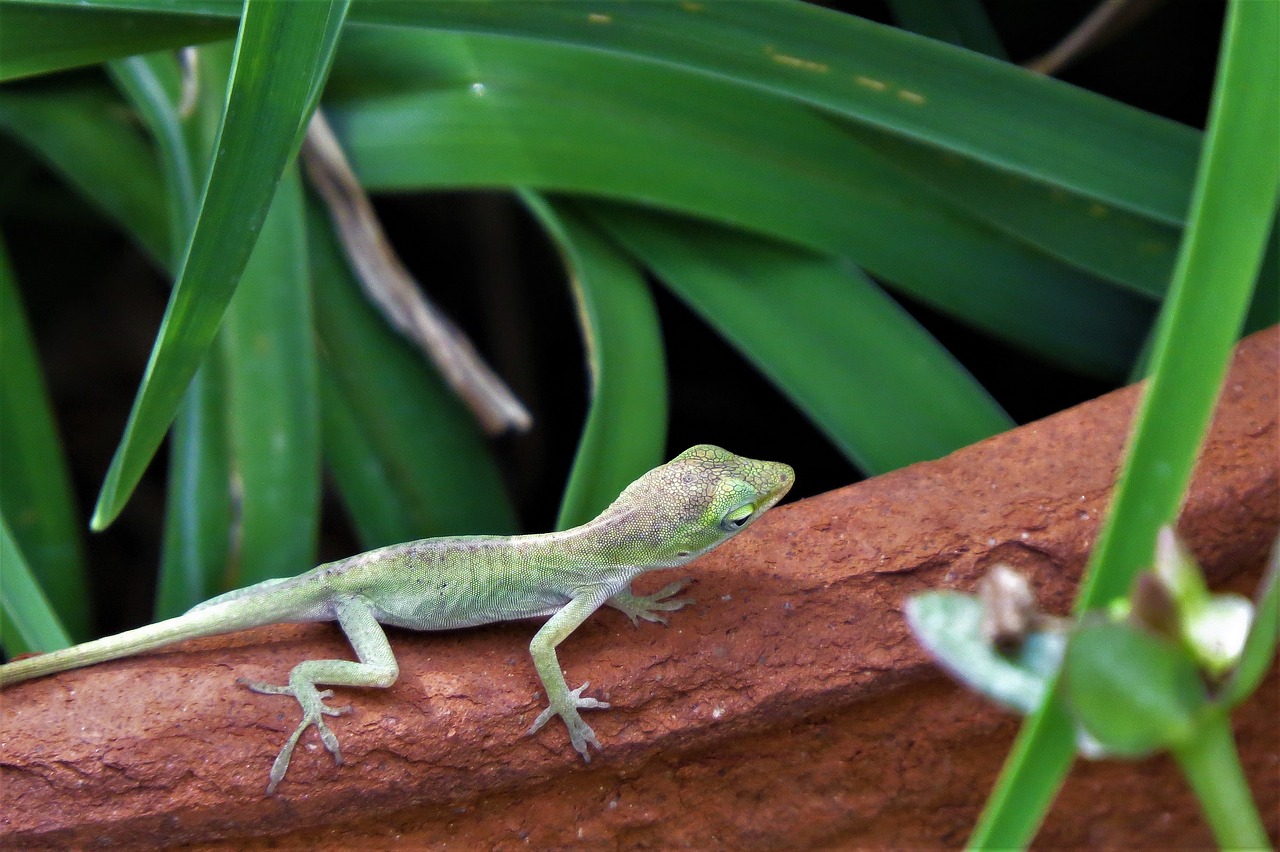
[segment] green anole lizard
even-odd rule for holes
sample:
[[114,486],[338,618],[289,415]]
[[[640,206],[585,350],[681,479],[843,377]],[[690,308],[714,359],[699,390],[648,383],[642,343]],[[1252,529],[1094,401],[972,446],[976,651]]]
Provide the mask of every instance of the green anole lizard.
[[338,740],[323,718],[350,711],[323,703],[333,692],[316,685],[387,688],[395,682],[399,668],[381,624],[426,631],[462,628],[504,620],[551,616],[530,641],[530,653],[550,704],[528,730],[531,735],[557,715],[566,723],[573,747],[589,762],[588,744],[600,749],[599,741],[577,710],[610,706],[581,694],[588,684],[569,690],[554,649],[593,612],[605,603],[622,611],[637,625],[637,619],[666,623],[661,612],[678,610],[692,601],[671,598],[689,582],[682,580],[644,597],[630,593],[631,581],[645,571],[683,565],[734,536],[780,500],[793,484],[794,472],[785,464],[747,459],[710,445],[698,445],[639,478],[593,521],[561,532],[520,536],[470,536],[434,538],[386,547],[317,567],[294,578],[273,580],[218,596],[175,618],[80,645],[0,665],[0,686],[143,652],[178,641],[280,623],[337,620],[359,660],[309,660],[292,668],[287,686],[237,680],[258,693],[293,695],[302,708],[302,722],[286,741],[271,769],[268,795],[285,776],[293,750],[305,730],[313,725],[338,764],[342,763]]

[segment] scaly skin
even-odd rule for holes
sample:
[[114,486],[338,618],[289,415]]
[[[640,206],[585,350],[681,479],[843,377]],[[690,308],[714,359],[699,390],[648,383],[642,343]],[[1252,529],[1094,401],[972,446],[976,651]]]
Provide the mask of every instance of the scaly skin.
[[588,744],[600,748],[599,741],[577,711],[609,705],[581,694],[588,684],[569,690],[554,649],[595,610],[607,603],[631,618],[665,623],[664,612],[677,610],[691,601],[673,598],[688,581],[673,583],[649,597],[630,594],[631,580],[646,571],[685,564],[739,533],[784,496],[793,483],[793,470],[785,464],[747,459],[710,445],[698,445],[641,477],[596,519],[567,531],[539,535],[444,537],[389,546],[321,566],[291,579],[273,580],[217,597],[174,619],[28,659],[0,665],[0,686],[146,651],[181,640],[231,632],[274,623],[337,620],[360,660],[313,660],[295,665],[285,686],[239,680],[255,692],[292,695],[302,707],[303,720],[284,745],[271,770],[268,794],[273,792],[286,773],[294,747],[307,728],[314,725],[328,750],[342,763],[338,742],[323,717],[349,711],[323,704],[333,693],[316,685],[387,687],[395,682],[399,669],[381,624],[426,631],[452,629],[527,617],[551,616],[530,642],[530,652],[550,703],[531,726],[531,734],[556,715],[565,721],[573,747],[589,762]]

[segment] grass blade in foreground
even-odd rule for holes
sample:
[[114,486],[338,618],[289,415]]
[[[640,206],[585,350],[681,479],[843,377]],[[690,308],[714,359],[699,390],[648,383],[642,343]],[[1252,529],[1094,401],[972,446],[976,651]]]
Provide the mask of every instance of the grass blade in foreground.
[[237,44],[227,107],[200,213],[141,386],[122,439],[107,474],[92,521],[94,529],[102,529],[118,515],[167,430],[188,385],[208,349],[245,266],[285,165],[296,153],[329,66],[347,6],[344,0],[283,5],[265,0],[248,0]]
[[[1117,488],[1075,607],[1077,612],[1097,607],[1124,593],[1136,572],[1151,561],[1157,529],[1177,516],[1257,275],[1280,189],[1280,57],[1274,49],[1280,33],[1280,4],[1239,2],[1230,5],[1211,118],[1187,231],[1156,342],[1153,373],[1138,409],[1137,423]],[[1059,698],[1053,697],[1025,723],[969,845],[976,848],[1023,847],[1030,842],[1070,765],[1074,750],[1071,730]]]
[[611,503],[628,484],[663,461],[667,422],[667,392],[664,353],[656,308],[641,271],[569,204],[524,191],[521,199],[551,235],[564,258],[578,311],[591,385],[589,409],[557,520],[557,529],[565,529],[590,520]]

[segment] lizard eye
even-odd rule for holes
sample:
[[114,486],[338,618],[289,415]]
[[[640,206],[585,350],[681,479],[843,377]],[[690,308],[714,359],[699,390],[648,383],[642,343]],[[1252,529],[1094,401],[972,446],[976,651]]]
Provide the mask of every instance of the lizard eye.
[[720,524],[723,530],[731,532],[738,530],[749,520],[755,509],[754,505],[747,503],[732,510],[725,515]]

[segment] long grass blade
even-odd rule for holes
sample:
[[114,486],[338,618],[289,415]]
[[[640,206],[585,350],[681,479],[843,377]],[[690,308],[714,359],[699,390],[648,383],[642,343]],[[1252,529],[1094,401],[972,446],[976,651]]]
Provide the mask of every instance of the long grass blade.
[[102,529],[119,513],[167,430],[188,385],[211,342],[242,273],[284,167],[297,152],[306,123],[315,106],[347,8],[345,0],[299,4],[278,4],[265,0],[248,0],[238,39],[225,117],[202,203],[200,215],[179,272],[172,297],[125,432],[106,477],[92,521],[93,528]]

